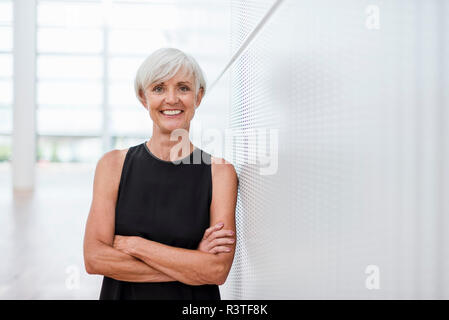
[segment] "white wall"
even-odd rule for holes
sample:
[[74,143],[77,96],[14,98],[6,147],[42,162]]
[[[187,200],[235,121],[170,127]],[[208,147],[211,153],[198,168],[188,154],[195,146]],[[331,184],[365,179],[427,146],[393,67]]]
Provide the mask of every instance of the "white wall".
[[[447,240],[448,225],[448,132],[444,125],[448,119],[448,63],[442,59],[447,54],[449,5],[437,0],[422,1],[284,0],[247,49],[231,67],[231,105],[230,126],[240,132],[236,140],[234,161],[240,178],[240,189],[237,207],[237,251],[228,281],[222,288],[224,298],[251,299],[353,298],[358,299],[449,298],[449,277],[444,275],[449,259]],[[233,0],[232,5],[232,48],[234,53],[275,1]],[[248,140],[248,129],[278,129],[279,135],[277,172],[270,175],[260,175],[260,164],[249,164],[247,158],[258,153],[257,143]],[[379,289],[367,289],[365,268],[371,264],[379,268]]]

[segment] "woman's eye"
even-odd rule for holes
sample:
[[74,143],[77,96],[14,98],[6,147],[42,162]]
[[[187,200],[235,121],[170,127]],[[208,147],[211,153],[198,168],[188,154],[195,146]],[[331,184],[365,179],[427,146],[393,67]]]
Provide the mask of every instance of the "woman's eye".
[[158,86],[156,87],[155,88],[154,86],[153,91],[157,92],[161,92],[162,91],[162,87]]
[[189,88],[185,86],[184,86],[180,88],[182,89],[180,90],[185,91],[189,91]]

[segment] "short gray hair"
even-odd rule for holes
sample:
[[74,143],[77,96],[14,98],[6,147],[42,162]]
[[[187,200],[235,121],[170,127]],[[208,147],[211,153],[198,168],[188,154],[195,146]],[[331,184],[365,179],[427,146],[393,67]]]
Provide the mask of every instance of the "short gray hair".
[[189,75],[193,74],[195,81],[196,96],[201,88],[203,88],[203,96],[206,92],[206,82],[202,70],[196,61],[191,55],[187,54],[180,50],[175,48],[160,48],[154,52],[143,61],[136,74],[134,85],[136,96],[143,105],[142,97],[144,94],[147,87],[157,81],[165,81],[171,78],[183,67],[186,69]]

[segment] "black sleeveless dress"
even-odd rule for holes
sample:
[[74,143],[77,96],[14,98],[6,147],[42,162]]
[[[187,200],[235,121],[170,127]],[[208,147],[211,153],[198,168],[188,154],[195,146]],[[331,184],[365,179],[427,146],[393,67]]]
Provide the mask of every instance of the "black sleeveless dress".
[[[145,143],[130,147],[125,158],[121,175],[115,214],[115,234],[126,236],[139,236],[149,240],[156,241],[167,245],[189,249],[196,249],[210,223],[210,207],[212,196],[212,184],[210,159],[211,155],[196,147],[190,155],[174,163],[160,159],[152,154]],[[100,294],[100,300],[119,299],[186,300],[220,300],[220,293],[218,285],[211,284],[195,286],[176,281],[166,282],[149,282],[143,283],[120,281],[104,276]],[[188,160],[190,164],[184,162]]]

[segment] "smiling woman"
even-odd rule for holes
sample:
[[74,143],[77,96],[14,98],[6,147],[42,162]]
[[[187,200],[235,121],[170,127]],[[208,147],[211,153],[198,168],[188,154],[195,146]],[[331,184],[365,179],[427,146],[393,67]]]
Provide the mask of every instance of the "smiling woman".
[[[165,137],[170,138],[167,134],[176,129],[189,130],[191,121],[194,116],[196,109],[200,104],[202,99],[206,92],[206,83],[201,69],[194,58],[177,49],[171,48],[163,48],[156,51],[144,61],[137,72],[134,85],[137,98],[148,111],[153,122],[153,130],[160,131],[153,135],[151,142],[154,146],[153,152],[166,160],[170,156],[161,149],[171,150],[171,148],[160,148],[157,146],[166,145],[172,145],[177,143],[177,141],[158,141],[157,139]],[[183,149],[191,150],[193,145],[187,146],[188,139],[185,139],[185,144],[182,144]],[[186,150],[184,156],[191,152]]]
[[[194,146],[189,139],[190,123],[207,88],[201,69],[193,58],[174,48],[164,48],[156,51],[143,62],[136,75],[135,88],[138,99],[148,111],[153,123],[153,134],[150,140],[123,150],[113,150],[105,154],[99,161],[95,172],[93,198],[85,233],[84,246],[84,256],[86,271],[90,274],[104,275],[100,299],[220,299],[219,285],[225,282],[233,261],[235,248],[235,208],[237,196],[238,178],[233,165]],[[181,140],[172,137],[181,130]]]

